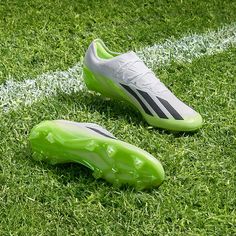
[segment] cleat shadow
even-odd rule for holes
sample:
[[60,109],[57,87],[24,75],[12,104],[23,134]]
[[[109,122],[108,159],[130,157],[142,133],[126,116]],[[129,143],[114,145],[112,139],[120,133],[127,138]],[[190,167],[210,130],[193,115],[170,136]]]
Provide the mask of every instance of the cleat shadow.
[[135,108],[123,101],[112,99],[107,98],[97,93],[85,90],[84,89],[83,93],[66,94],[60,93],[58,97],[59,100],[65,101],[71,103],[77,104],[82,110],[81,104],[86,107],[86,110],[92,113],[97,112],[101,114],[105,114],[107,118],[118,120],[124,120],[128,123],[131,123],[138,126],[142,126],[147,129],[157,131],[162,134],[167,134],[167,135],[171,134],[178,138],[179,137],[183,137],[192,136],[199,132],[199,130],[189,131],[188,132],[184,131],[173,131],[151,126],[147,123],[140,113]]

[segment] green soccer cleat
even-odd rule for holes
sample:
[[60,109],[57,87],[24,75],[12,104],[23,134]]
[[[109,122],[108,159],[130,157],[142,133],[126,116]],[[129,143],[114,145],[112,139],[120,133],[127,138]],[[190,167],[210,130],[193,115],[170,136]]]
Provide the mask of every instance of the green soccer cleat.
[[31,132],[29,138],[33,153],[33,158],[40,161],[42,160],[47,161],[52,164],[65,163],[72,162],[79,163],[91,169],[95,178],[103,178],[109,182],[119,186],[125,184],[133,186],[137,189],[143,189],[160,186],[164,179],[164,171],[160,162],[150,154],[143,150],[130,144],[124,142],[117,139],[109,132],[100,126],[92,123],[80,123],[62,120],[56,120],[54,121],[44,121],[34,127]]
[[130,52],[123,54],[115,53],[109,50],[100,39],[97,39],[92,42],[86,53],[84,61],[84,79],[88,89],[98,92],[105,96],[121,100],[127,101],[139,110],[144,118],[150,125],[170,130],[181,131],[192,131],[202,127],[202,119],[201,115],[181,101],[169,90],[141,60],[134,52]]

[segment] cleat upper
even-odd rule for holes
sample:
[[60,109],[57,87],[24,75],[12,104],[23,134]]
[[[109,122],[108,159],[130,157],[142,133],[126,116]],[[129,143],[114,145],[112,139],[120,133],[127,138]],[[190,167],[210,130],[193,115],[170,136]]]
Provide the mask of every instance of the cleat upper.
[[201,126],[202,120],[200,114],[195,111],[180,100],[169,90],[143,62],[133,51],[122,54],[113,52],[108,49],[99,38],[91,43],[86,53],[84,61],[84,76],[85,82],[88,88],[109,97],[124,99],[128,101],[140,110],[140,111],[149,124],[155,126],[172,130],[187,131],[195,130]]

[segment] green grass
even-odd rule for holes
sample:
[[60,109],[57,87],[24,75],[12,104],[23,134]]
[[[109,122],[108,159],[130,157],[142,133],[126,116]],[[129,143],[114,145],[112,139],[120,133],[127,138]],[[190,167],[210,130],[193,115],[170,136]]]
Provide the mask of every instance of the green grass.
[[[177,134],[149,127],[137,112],[129,107],[87,92],[69,95],[60,94],[56,97],[49,98],[30,107],[24,107],[6,114],[0,113],[0,235],[232,235],[236,234],[235,196],[236,192],[236,91],[236,48],[231,48],[224,53],[198,59],[189,64],[181,64],[173,63],[167,67],[156,69],[161,78],[172,90],[175,94],[202,114],[205,122],[203,128],[192,134]],[[101,37],[117,50],[124,50],[153,44],[171,36],[180,37],[191,32],[202,32],[235,21],[235,4],[230,1],[217,1],[192,3],[188,1],[149,1],[145,3],[137,1],[99,3],[82,1],[60,1],[43,3],[43,1],[15,1],[0,2],[0,30],[1,48],[0,81],[4,82],[11,76],[18,80],[40,74],[49,70],[64,69],[78,61],[91,40],[96,37]],[[118,189],[101,180],[95,180],[88,169],[77,164],[54,166],[33,161],[31,155],[27,140],[30,129],[36,124],[45,119],[68,119],[83,122],[94,122],[102,125],[115,134],[118,138],[136,145],[146,150],[161,160],[166,172],[166,180],[160,188],[149,191],[137,192],[130,188]]]
[[166,1],[161,0],[139,1],[110,1],[94,0],[90,1],[84,0],[80,1],[76,0],[51,1],[35,0],[36,1],[5,0],[0,3],[0,40],[1,44],[0,51],[1,64],[0,65],[0,81],[5,81],[9,76],[19,80],[25,77],[34,77],[44,71],[60,69],[65,69],[80,60],[89,44],[95,38],[100,37],[110,46],[115,50],[120,51],[125,51],[131,48],[138,48],[144,45],[151,45],[170,37],[174,37],[178,38],[191,32],[197,33],[205,31],[209,29],[215,29],[222,25],[235,21],[236,4],[232,1],[223,1],[215,0],[207,2],[205,1],[186,1],[184,0]]

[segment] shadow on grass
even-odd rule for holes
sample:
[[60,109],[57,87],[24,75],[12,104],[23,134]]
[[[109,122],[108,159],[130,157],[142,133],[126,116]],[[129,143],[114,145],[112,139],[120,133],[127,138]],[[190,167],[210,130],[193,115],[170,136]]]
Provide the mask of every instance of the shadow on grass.
[[[100,190],[104,191],[105,190],[111,193],[118,192],[135,193],[139,192],[143,192],[151,194],[157,191],[159,187],[154,187],[156,188],[150,189],[138,190],[133,187],[126,184],[119,186],[114,185],[101,178],[97,179],[93,177],[93,171],[86,167],[81,164],[73,163],[69,163],[52,165],[48,163],[44,162],[40,162],[33,160],[32,162],[32,166],[37,166],[41,168],[50,172],[56,179],[59,182],[66,187],[69,184],[76,185],[76,187],[80,193],[80,197],[85,197],[91,195],[91,192],[96,192]],[[32,156],[29,157],[32,158]]]
[[[69,95],[61,93],[58,97],[58,99],[64,101],[62,102],[74,103],[92,113],[94,112],[98,112],[101,114],[105,114],[106,117],[115,120],[124,120],[129,123],[132,123],[137,126],[141,125],[145,128],[151,131],[158,132],[162,134],[172,135],[177,138],[186,137],[195,135],[198,131],[185,132],[177,131],[172,131],[166,130],[156,127],[152,127],[147,123],[139,112],[127,102],[116,100],[108,99],[101,96],[97,94],[88,92],[86,90],[80,94],[71,94]],[[91,122],[90,120],[86,122]]]
[[[29,145],[25,150],[25,155],[24,155],[27,160],[29,166],[33,169],[38,168],[43,171],[45,171],[51,175],[63,186],[66,187],[70,184],[72,185],[76,185],[76,189],[77,189],[80,196],[78,197],[84,197],[89,196],[92,192],[96,192],[101,190],[104,191],[108,191],[111,193],[119,192],[128,193],[134,193],[143,192],[151,194],[157,191],[160,188],[158,187],[151,189],[138,190],[133,187],[126,184],[120,186],[112,184],[101,178],[97,179],[93,176],[93,171],[79,163],[71,163],[57,164],[53,165],[47,162],[34,160]],[[77,190],[75,193],[77,198]]]
[[97,94],[93,94],[86,91],[82,94],[61,95],[63,99],[65,99],[70,102],[77,103],[79,107],[80,106],[84,106],[86,110],[92,113],[94,112],[98,112],[101,114],[103,114],[108,118],[116,119],[121,120],[121,119],[126,121],[130,123],[131,122],[135,124],[136,125],[140,125],[140,124],[144,126],[146,125],[140,113],[134,109],[128,104],[127,103],[116,100],[108,99],[101,96]]

